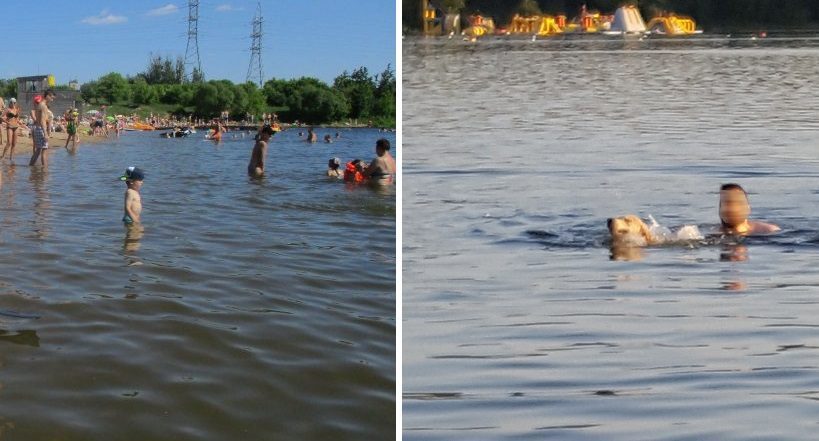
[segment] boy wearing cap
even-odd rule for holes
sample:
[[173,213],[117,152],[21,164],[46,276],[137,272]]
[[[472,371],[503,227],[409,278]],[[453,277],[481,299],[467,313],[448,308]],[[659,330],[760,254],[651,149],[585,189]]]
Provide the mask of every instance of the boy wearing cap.
[[140,216],[142,208],[141,199],[139,192],[142,186],[144,178],[144,174],[141,169],[134,167],[128,167],[124,175],[120,177],[120,181],[125,181],[127,188],[125,193],[123,222],[127,225],[136,224],[140,223]]
[[341,179],[345,176],[340,169],[340,158],[335,157],[328,160],[328,165],[327,176],[336,178]]

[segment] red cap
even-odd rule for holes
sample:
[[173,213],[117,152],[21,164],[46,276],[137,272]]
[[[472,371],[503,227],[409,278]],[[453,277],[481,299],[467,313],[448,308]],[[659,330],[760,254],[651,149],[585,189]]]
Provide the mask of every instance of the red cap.
[[42,100],[42,96],[40,95],[35,95],[33,99],[33,101],[35,104],[39,104]]

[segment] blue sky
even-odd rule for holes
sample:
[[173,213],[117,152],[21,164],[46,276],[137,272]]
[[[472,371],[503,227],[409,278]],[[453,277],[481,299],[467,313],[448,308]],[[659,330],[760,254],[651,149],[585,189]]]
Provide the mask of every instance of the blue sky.
[[[87,0],[68,2],[59,0],[29,1],[3,1],[5,33],[0,66],[0,78],[54,73],[58,84],[65,84],[73,78],[85,83],[113,71],[132,76],[145,70],[151,53],[164,56],[184,56],[187,42],[188,1],[184,0],[155,0],[135,1]],[[394,0],[261,0],[263,19],[262,60],[264,79],[312,76],[330,83],[340,73],[364,66],[373,74],[382,72],[388,63],[395,69],[396,49],[396,6]],[[250,61],[251,23],[258,4],[254,0],[200,0],[198,33],[200,58],[206,79],[228,79],[234,82],[244,82]]]

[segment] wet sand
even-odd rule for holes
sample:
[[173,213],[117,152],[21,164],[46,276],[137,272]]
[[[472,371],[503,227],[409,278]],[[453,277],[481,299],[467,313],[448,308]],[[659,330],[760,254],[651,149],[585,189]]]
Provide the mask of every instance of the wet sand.
[[[29,135],[28,130],[24,129],[18,129],[15,151],[15,156],[31,155],[33,150],[33,140]],[[66,132],[55,132],[49,139],[49,149],[62,149],[68,136]],[[92,144],[104,141],[110,138],[80,134],[78,147],[89,144]],[[8,142],[5,127],[3,127],[2,142],[0,145],[3,149]],[[2,153],[2,149],[0,149],[0,153]]]

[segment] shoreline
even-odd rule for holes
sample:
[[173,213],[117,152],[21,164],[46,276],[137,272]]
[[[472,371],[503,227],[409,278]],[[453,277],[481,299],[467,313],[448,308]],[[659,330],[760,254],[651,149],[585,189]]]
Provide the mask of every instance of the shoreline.
[[[33,139],[28,136],[28,131],[24,129],[18,129],[17,135],[17,139],[14,156],[31,155],[33,151]],[[68,136],[66,132],[56,132],[48,138],[49,142],[49,150],[62,149]],[[92,136],[80,133],[78,147],[88,144],[95,144],[107,140],[108,138],[96,136]],[[4,149],[8,141],[5,127],[2,127],[3,137],[0,152]]]

